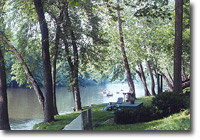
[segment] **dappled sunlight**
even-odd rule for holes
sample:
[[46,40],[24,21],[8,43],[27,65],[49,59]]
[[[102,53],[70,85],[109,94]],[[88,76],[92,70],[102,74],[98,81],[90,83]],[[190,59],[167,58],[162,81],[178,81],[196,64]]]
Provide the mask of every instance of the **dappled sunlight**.
[[[5,130],[30,130],[33,125],[35,130],[62,130],[65,126],[71,122],[80,114],[85,114],[86,110],[92,108],[93,124],[94,130],[190,130],[190,89],[191,69],[190,10],[190,0],[183,0],[89,0],[16,0],[0,0],[0,129]],[[79,117],[78,124],[90,121],[84,128],[91,127],[91,113],[86,113],[90,115],[83,115],[81,120]]]

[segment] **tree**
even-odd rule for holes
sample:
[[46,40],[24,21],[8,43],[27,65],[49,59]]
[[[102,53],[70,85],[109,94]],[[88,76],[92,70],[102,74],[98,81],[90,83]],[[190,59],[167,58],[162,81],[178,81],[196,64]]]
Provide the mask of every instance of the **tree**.
[[145,96],[151,96],[151,95],[148,89],[145,76],[143,69],[142,63],[140,61],[139,66],[140,71],[136,71],[138,74],[143,84],[145,93]]
[[[94,10],[95,5],[95,1],[87,0],[80,4],[68,2],[54,3],[54,7],[47,7],[48,12],[51,17],[55,22],[57,30],[60,34],[61,41],[60,43],[64,45],[65,55],[68,63],[68,67],[66,68],[67,72],[70,71],[70,74],[68,74],[69,84],[72,88],[75,104],[75,109],[80,111],[81,107],[81,100],[79,88],[80,83],[78,78],[81,76],[81,72],[85,74],[89,73],[90,77],[92,75],[89,70],[94,60],[95,66],[99,67],[99,65],[95,65],[99,59],[97,59],[101,53],[102,47],[99,46],[105,42],[102,38],[102,33],[101,35],[99,23],[100,19],[95,13],[97,13],[95,9]],[[81,12],[83,14],[77,14]],[[60,16],[57,14],[60,13]],[[62,50],[62,48],[59,49]]]
[[182,30],[183,14],[183,0],[176,0],[175,3],[175,37],[174,54],[174,86],[173,91],[178,93],[182,92],[182,84],[181,71],[182,55]]
[[[73,54],[73,61],[70,55],[68,42],[63,38],[63,39],[65,46],[65,50],[67,58],[70,68],[72,77],[71,81],[72,85],[72,89],[74,97],[75,105],[75,110],[77,111],[81,109],[82,109],[81,104],[81,100],[79,86],[78,75],[79,71],[78,66],[79,68],[79,57],[77,44],[76,39],[72,25],[71,18],[70,20],[69,13],[69,5],[70,4],[66,3],[65,12],[64,10],[65,16],[67,21],[65,25],[65,30],[67,25],[68,26],[70,37],[72,42]],[[63,35],[61,36],[63,37]]]
[[53,57],[52,60],[53,58],[52,62],[53,60],[52,67],[52,86],[53,92],[52,90],[53,94],[53,99],[54,111],[54,115],[58,115],[58,112],[56,104],[56,65],[57,61],[56,63],[58,55],[58,51],[59,39],[60,39],[58,31],[57,30],[56,35],[55,44]]
[[[174,64],[172,62],[173,57],[172,54],[173,48],[172,50],[173,40],[173,24],[171,15],[174,12],[170,12],[172,8],[172,4],[170,3],[169,5],[156,3],[157,2],[150,2],[147,6],[143,7],[138,10],[137,10],[135,14],[138,19],[137,23],[135,24],[139,27],[137,27],[134,32],[128,28],[129,32],[132,34],[127,37],[135,36],[132,42],[136,41],[137,45],[144,46],[144,51],[140,50],[135,52],[138,53],[133,55],[139,56],[141,62],[142,61],[147,61],[151,63],[152,70],[155,71],[155,77],[157,73],[163,74],[167,72],[166,69],[170,68],[171,71],[174,68],[170,66]],[[153,76],[152,72],[149,71],[149,75],[150,73],[152,88],[154,84]],[[165,79],[169,82],[168,77],[165,76]],[[155,95],[155,91],[152,91],[152,95],[154,93]],[[128,25],[131,26],[133,25]]]
[[[145,61],[151,61],[152,63],[152,69],[155,69],[153,60],[154,61],[159,53],[154,53],[155,51],[158,52],[157,48],[161,47],[156,45],[156,49],[154,49],[154,44],[158,43],[157,42],[156,32],[153,32],[155,27],[155,29],[158,28],[157,24],[149,24],[155,22],[157,23],[162,20],[152,19],[153,16],[159,17],[166,17],[169,13],[161,11],[168,8],[162,7],[156,8],[158,5],[154,3],[156,2],[154,0],[150,1],[146,1],[141,0],[143,1],[132,2],[134,1],[123,1],[121,10],[121,12],[123,8],[123,15],[121,20],[124,24],[123,25],[123,38],[125,38],[124,45],[125,43],[126,49],[126,55],[129,61],[129,66],[131,71],[135,71],[140,72],[136,70],[137,66],[139,69],[140,67],[136,65],[141,63]],[[115,24],[111,23],[109,31],[111,32],[112,40],[114,42],[116,38],[115,37],[115,33],[111,30],[114,30],[112,26]],[[139,76],[141,75],[145,80],[141,80],[143,83],[145,91],[147,92],[146,95],[149,95],[148,89],[145,83],[146,79],[144,75],[139,74]],[[114,75],[117,73],[121,72],[121,67],[118,65],[122,65],[118,63],[114,69]],[[149,72],[151,76],[152,86],[152,94],[155,94],[154,88],[155,86],[152,72]],[[112,51],[116,54],[112,60],[117,59],[117,55],[119,55],[118,51],[113,45],[111,51]],[[145,17],[145,16],[150,13],[154,13],[150,19]],[[117,8],[113,6],[111,2],[109,2],[107,7],[113,7],[113,9],[117,9]],[[141,13],[141,17],[139,17],[133,16],[137,13]],[[133,72],[131,77],[138,78],[135,76],[135,72]],[[110,15],[112,16],[114,21],[116,21],[116,19],[115,15]],[[148,10],[152,10],[152,12],[145,12]],[[109,8],[109,11],[111,11],[111,8]],[[155,8],[157,10],[155,13]],[[143,49],[143,48],[147,48],[148,49]],[[152,31],[152,27],[153,25],[153,29]],[[108,24],[110,24],[109,21]]]
[[118,23],[118,28],[119,32],[120,44],[122,55],[124,66],[126,76],[128,83],[129,88],[129,92],[131,93],[134,98],[136,98],[135,91],[135,89],[134,84],[132,79],[130,70],[126,54],[124,41],[122,27],[121,23],[122,25],[120,14],[120,4],[119,0],[117,0],[117,7]]
[[7,44],[10,48],[10,49],[16,57],[17,59],[21,64],[28,78],[31,83],[38,98],[40,104],[43,110],[44,108],[44,97],[37,82],[33,76],[27,65],[24,61],[22,57],[16,49],[4,34],[0,33],[0,37],[2,37],[2,38]]
[[52,63],[52,85],[53,87],[52,86],[53,92],[53,99],[54,111],[54,115],[58,115],[58,112],[56,104],[56,67],[58,55],[59,44],[61,32],[61,18],[63,17],[62,13],[63,15],[63,10],[61,10],[60,14],[58,18],[58,20],[53,14],[50,16],[53,16],[56,23],[56,31],[55,44],[53,49],[51,50],[53,50]]
[[149,72],[151,80],[151,92],[154,97],[156,95],[155,90],[155,85],[154,78],[151,66],[149,61],[146,61]]
[[[2,52],[2,46],[1,46],[0,47],[0,130],[10,130],[9,120],[8,115],[8,109],[7,92],[6,75],[5,67],[4,58]],[[1,42],[0,43],[0,46],[1,44]],[[3,41],[1,40],[0,40],[1,41]]]
[[38,20],[40,24],[40,28],[42,37],[41,41],[42,43],[42,50],[43,66],[44,82],[45,96],[44,113],[44,121],[45,123],[54,121],[54,116],[53,99],[52,83],[51,66],[50,62],[49,47],[49,38],[48,29],[46,21],[44,14],[42,1],[40,0],[34,0],[34,3],[36,11],[38,16]]
[[[10,130],[10,127],[8,113],[8,106],[7,93],[7,89],[6,72],[3,51],[5,52],[5,44],[2,39],[1,37],[0,39],[0,130]],[[3,13],[4,6],[6,2],[7,1],[1,0],[0,3],[0,33],[5,30],[5,27]]]

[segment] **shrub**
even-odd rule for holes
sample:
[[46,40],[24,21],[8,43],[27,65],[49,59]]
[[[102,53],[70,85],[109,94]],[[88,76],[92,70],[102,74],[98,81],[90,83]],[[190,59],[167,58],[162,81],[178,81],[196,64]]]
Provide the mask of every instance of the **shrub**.
[[146,122],[158,119],[159,113],[156,108],[152,106],[151,107],[147,107],[143,106],[141,107],[140,107],[136,109],[125,109],[119,110],[115,112],[115,116],[114,119],[115,123],[120,124],[131,124],[141,122]]
[[137,109],[135,113],[140,114],[140,121],[138,122],[146,122],[159,119],[162,118],[160,113],[158,109],[156,107],[152,106],[148,107],[141,107],[141,109]]
[[120,124],[130,124],[136,122],[137,122],[137,118],[135,118],[134,113],[134,109],[120,109],[122,110],[118,110],[115,112],[115,116],[114,119],[115,123]]
[[186,101],[188,101],[188,97],[187,97],[184,95],[179,94],[171,92],[164,92],[166,93],[161,93],[155,96],[152,101],[152,105],[156,107],[163,117],[169,116],[169,115],[180,112],[180,110],[188,108],[188,104],[190,103]]
[[160,94],[155,96],[152,101],[152,105],[150,106],[143,106],[136,109],[122,109],[115,112],[115,116],[114,119],[115,123],[120,124],[130,124],[142,122],[146,122],[154,120],[161,119],[172,114],[180,112],[182,109],[186,109],[189,108],[190,103],[189,102],[189,96],[184,94],[180,94],[169,92],[165,92],[167,93],[160,93]]

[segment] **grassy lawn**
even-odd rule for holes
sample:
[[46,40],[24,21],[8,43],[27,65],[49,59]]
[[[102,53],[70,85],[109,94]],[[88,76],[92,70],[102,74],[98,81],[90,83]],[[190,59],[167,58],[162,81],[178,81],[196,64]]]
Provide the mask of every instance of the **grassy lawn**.
[[[114,114],[109,112],[110,111],[102,111],[102,109],[108,104],[99,104],[101,105],[96,105],[89,108],[92,108],[93,125],[98,124],[98,127],[95,127],[92,129],[97,130],[190,130],[190,114],[189,110],[186,110],[180,113],[171,115],[171,116],[158,120],[142,123],[131,124],[121,125],[114,123],[113,119],[111,118],[114,118]],[[63,128],[79,115],[81,111],[77,112],[74,112],[70,114],[63,115],[59,115],[55,117],[55,122],[45,124],[43,123],[37,124],[34,126],[34,130],[60,130]],[[142,97],[135,101],[137,102],[143,102],[144,107],[145,106],[149,106],[151,105],[152,97]],[[104,123],[107,119],[112,119],[108,123]],[[86,110],[90,107],[86,108],[84,109]]]
[[109,124],[101,125],[93,130],[190,130],[190,115],[189,110],[187,110],[180,113],[174,114],[168,117],[158,120],[148,122],[144,123],[128,124],[125,125],[117,124],[113,122]]

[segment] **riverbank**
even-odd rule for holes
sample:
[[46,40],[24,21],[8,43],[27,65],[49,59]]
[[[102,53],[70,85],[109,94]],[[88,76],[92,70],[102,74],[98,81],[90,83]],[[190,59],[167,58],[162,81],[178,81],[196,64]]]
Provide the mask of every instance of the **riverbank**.
[[[117,124],[113,121],[114,115],[114,114],[107,111],[102,111],[102,110],[107,104],[108,103],[104,104],[101,104],[86,108],[84,109],[92,108],[93,126],[94,126],[93,130],[190,130],[190,111],[188,110],[175,114],[171,115],[168,117],[161,119],[143,123],[129,124],[124,125],[118,124]],[[76,112],[74,112],[69,114],[61,115],[56,116],[55,119],[56,121],[51,123],[43,124],[45,123],[36,124],[33,129],[36,130],[61,130],[74,119],[82,112],[80,111]],[[135,101],[142,102],[144,106],[151,106],[152,98],[154,97],[141,97],[143,98],[139,98]]]

